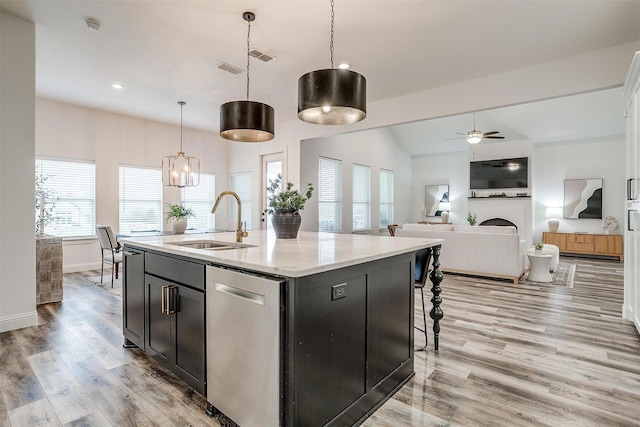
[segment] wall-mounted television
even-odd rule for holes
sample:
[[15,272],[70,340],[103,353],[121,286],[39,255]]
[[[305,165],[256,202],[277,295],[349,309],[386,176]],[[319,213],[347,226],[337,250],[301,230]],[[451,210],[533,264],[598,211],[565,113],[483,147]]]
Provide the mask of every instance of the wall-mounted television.
[[495,189],[524,188],[528,187],[528,157],[517,158],[489,160],[470,162],[470,189],[474,190],[479,189]]

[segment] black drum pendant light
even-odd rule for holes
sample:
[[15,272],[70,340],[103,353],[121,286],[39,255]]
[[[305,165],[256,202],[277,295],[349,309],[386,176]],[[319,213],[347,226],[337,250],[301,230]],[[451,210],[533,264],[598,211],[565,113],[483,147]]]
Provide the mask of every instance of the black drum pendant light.
[[298,81],[298,118],[304,121],[315,124],[330,125],[338,125],[351,124],[363,120],[366,116],[366,81],[365,77],[353,71],[334,68],[334,1],[331,0],[331,38],[330,42],[331,64],[331,69],[316,70],[301,76]]
[[228,102],[222,105],[220,111],[220,135],[226,139],[239,142],[264,142],[274,139],[274,110],[271,106],[259,102],[249,101],[250,65],[250,30],[251,22],[255,20],[255,14],[251,12],[243,12],[243,19],[248,22],[247,51],[247,68],[246,72],[247,86],[247,101],[236,101]]

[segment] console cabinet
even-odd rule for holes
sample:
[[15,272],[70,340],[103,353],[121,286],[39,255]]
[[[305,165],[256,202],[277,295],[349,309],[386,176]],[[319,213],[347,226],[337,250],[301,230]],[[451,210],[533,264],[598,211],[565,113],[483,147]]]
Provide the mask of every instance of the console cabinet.
[[623,261],[623,235],[617,235],[598,234],[578,233],[559,233],[543,232],[543,243],[556,245],[561,253],[618,257],[621,262]]

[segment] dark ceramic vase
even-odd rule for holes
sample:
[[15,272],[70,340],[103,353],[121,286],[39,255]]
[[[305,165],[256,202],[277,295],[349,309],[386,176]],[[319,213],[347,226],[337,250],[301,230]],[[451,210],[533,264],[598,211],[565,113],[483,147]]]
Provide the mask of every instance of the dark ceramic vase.
[[301,222],[301,216],[297,213],[275,212],[272,217],[272,223],[277,239],[285,239],[296,238]]

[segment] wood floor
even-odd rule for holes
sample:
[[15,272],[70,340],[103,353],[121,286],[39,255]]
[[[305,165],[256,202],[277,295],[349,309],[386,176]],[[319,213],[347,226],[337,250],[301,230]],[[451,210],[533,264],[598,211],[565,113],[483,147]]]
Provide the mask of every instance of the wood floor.
[[[449,275],[442,282],[444,319],[441,323],[440,351],[435,353],[431,341],[427,352],[416,352],[415,377],[365,422],[364,426],[640,426],[640,339],[631,323],[620,318],[623,291],[622,264],[617,262],[564,257],[563,262],[578,264],[574,289],[516,285],[508,282]],[[0,334],[0,426],[214,426],[223,424],[204,415],[204,399],[138,350],[122,349],[121,318],[121,299],[87,281],[96,271],[64,275],[64,302],[39,306],[40,326]],[[423,343],[419,331],[416,335],[416,345]],[[416,310],[416,322],[421,322],[421,314]]]

